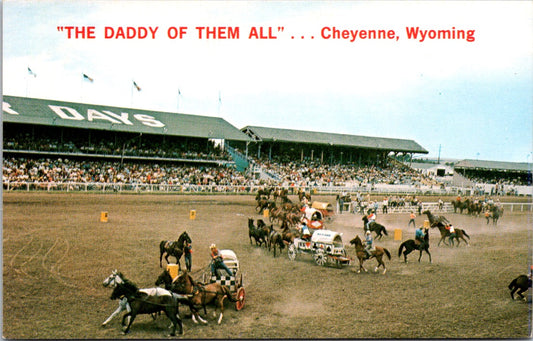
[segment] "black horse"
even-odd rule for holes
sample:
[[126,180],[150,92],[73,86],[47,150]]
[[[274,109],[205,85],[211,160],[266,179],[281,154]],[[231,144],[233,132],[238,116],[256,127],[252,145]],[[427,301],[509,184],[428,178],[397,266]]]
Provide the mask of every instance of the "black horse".
[[131,311],[124,315],[122,321],[122,325],[125,325],[124,321],[129,317],[129,322],[123,332],[127,334],[135,318],[139,314],[151,314],[163,311],[172,322],[172,327],[170,336],[176,335],[176,328],[179,327],[179,334],[183,334],[183,330],[182,321],[179,315],[179,303],[177,297],[167,290],[160,288],[152,288],[154,292],[148,293],[146,291],[141,292],[136,285],[124,277],[123,282],[119,283],[114,289],[110,298],[113,300],[126,297],[131,308]]
[[183,254],[184,241],[187,241],[188,243],[192,243],[191,239],[185,230],[180,236],[177,241],[166,241],[164,240],[160,242],[160,267],[162,267],[162,258],[165,253],[165,259],[167,263],[169,263],[168,258],[170,256],[176,257],[176,263],[178,264],[179,270],[181,270],[180,259]]
[[[371,222],[368,226],[369,226],[368,230],[369,230],[376,233],[376,240],[381,239],[384,233],[384,235],[388,235],[388,233],[386,229],[383,225],[380,224],[375,222]],[[364,215],[362,219],[364,223],[364,229],[366,232],[367,228],[368,219],[366,215]]]
[[407,255],[415,250],[419,250],[420,254],[417,262],[420,262],[422,255],[424,250],[429,256],[429,262],[432,263],[431,256],[429,249],[429,230],[426,231],[424,238],[424,243],[417,244],[416,240],[411,239],[407,240],[400,245],[398,253],[398,257],[401,257],[403,248],[404,249],[405,247],[405,251],[403,251],[404,259],[405,263],[407,263]]
[[255,227],[253,218],[248,218],[248,227],[250,243],[252,246],[252,237],[257,245],[260,246],[264,243],[267,247],[268,228],[266,228],[264,223],[260,218],[258,221],[258,226],[256,226]]
[[528,288],[532,287],[532,279],[527,277],[526,275],[520,275],[511,282],[508,287],[511,291],[510,294],[512,299],[514,300],[514,293],[516,292],[520,298],[525,300],[525,297],[521,294],[524,292],[528,290]]

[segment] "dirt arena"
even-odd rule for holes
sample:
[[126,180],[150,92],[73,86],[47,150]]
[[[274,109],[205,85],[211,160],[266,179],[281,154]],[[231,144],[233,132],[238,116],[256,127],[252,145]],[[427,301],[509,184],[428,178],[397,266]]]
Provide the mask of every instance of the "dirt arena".
[[[407,228],[408,214],[378,214],[378,221],[387,227],[389,235],[375,244],[387,248],[392,254],[392,260],[386,259],[387,274],[374,273],[375,259],[365,263],[369,273],[356,273],[354,265],[340,268],[316,266],[309,255],[290,262],[285,253],[276,258],[265,249],[250,245],[247,227],[247,217],[262,218],[254,212],[254,196],[131,195],[3,193],[3,337],[11,339],[28,338],[50,339],[73,338],[81,339],[168,338],[168,319],[162,315],[154,321],[147,315],[140,315],[133,324],[129,336],[122,335],[119,318],[102,329],[101,324],[117,306],[117,302],[109,299],[112,290],[102,287],[102,280],[116,268],[140,287],[151,287],[162,270],[159,266],[159,241],[174,240],[186,229],[193,241],[193,274],[202,271],[209,263],[209,245],[214,242],[222,249],[233,249],[239,257],[246,295],[245,308],[237,312],[232,303],[226,301],[226,313],[220,326],[208,309],[208,325],[195,325],[190,318],[188,308],[179,308],[184,318],[184,335],[175,338],[514,338],[531,337],[531,303],[511,299],[506,285],[519,274],[526,274],[531,257],[531,213],[506,213],[496,226],[486,225],[484,219],[449,213],[444,215],[470,235],[470,247],[462,244],[458,247],[436,246],[440,236],[436,228],[430,231],[432,264],[425,253],[418,264],[418,253],[412,253],[406,265],[398,256],[399,241],[393,239],[394,229],[402,228],[404,240],[414,237],[414,228]],[[349,257],[356,254],[348,241],[357,234],[363,236],[361,216],[344,213],[326,226],[342,233]],[[108,222],[99,222],[102,211],[108,211]],[[313,198],[334,203],[334,196]],[[196,220],[189,219],[189,210],[196,210]],[[426,217],[417,217],[417,224],[421,226]]]

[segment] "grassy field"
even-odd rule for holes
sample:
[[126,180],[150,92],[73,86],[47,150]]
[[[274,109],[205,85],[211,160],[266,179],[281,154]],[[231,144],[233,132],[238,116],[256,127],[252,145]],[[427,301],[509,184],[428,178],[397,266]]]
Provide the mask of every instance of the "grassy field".
[[[532,218],[530,213],[505,214],[497,226],[487,225],[484,219],[449,213],[445,214],[456,226],[465,229],[470,236],[470,247],[462,244],[458,247],[436,246],[440,236],[435,228],[430,231],[432,264],[425,255],[417,262],[418,254],[410,254],[406,264],[397,256],[400,242],[393,239],[393,230],[402,229],[403,240],[414,237],[414,228],[407,228],[408,214],[378,215],[378,221],[387,227],[390,234],[376,244],[391,251],[392,260],[385,260],[388,271],[385,275],[373,272],[376,260],[364,262],[369,273],[356,273],[356,266],[340,268],[316,266],[310,256],[305,255],[291,262],[285,253],[275,258],[268,250],[249,244],[247,217],[262,218],[254,212],[255,202],[253,196],[203,196],[90,194],[3,193],[3,338],[19,338],[60,339],[168,338],[168,319],[162,315],[155,320],[146,315],[137,317],[128,336],[122,335],[118,318],[105,328],[100,325],[118,305],[109,298],[112,290],[102,287],[102,280],[116,268],[140,287],[151,287],[162,270],[159,266],[159,241],[176,239],[186,229],[193,241],[193,274],[199,275],[209,263],[208,245],[215,243],[222,249],[233,249],[239,257],[246,293],[245,308],[238,312],[231,303],[226,301],[226,313],[220,326],[208,309],[208,325],[195,325],[189,317],[188,309],[180,308],[184,321],[184,335],[175,338],[524,338],[531,337],[531,289],[529,303],[511,300],[507,286],[514,277],[526,273],[531,262]],[[361,216],[352,214],[337,215],[327,228],[341,232],[349,257],[356,254],[348,242],[356,235],[363,236]],[[108,222],[100,222],[100,213],[108,211]],[[189,219],[190,210],[196,210],[196,220]],[[334,203],[334,196],[318,199]],[[417,224],[421,225],[426,217],[417,217]]]

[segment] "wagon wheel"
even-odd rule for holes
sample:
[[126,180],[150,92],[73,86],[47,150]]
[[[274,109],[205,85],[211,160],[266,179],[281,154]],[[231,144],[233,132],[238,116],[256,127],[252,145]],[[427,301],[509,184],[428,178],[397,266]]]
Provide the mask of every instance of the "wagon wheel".
[[296,259],[296,249],[294,244],[290,244],[288,248],[288,259],[292,261]]
[[314,259],[317,265],[324,266],[326,265],[327,261],[326,257],[323,251],[322,250],[318,250],[316,254],[315,252]]
[[239,311],[244,307],[245,301],[245,291],[243,287],[240,287],[237,291],[236,298],[237,302],[236,300],[235,307],[238,312]]

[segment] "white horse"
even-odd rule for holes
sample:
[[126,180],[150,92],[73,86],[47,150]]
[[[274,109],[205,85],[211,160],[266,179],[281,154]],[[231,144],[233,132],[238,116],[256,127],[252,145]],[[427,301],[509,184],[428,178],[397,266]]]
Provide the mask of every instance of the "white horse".
[[[207,324],[207,321],[201,318],[197,312],[193,307],[190,302],[187,296],[180,295],[175,293],[169,292],[165,289],[157,287],[155,288],[149,288],[139,289],[139,292],[145,293],[149,295],[156,295],[158,294],[163,295],[168,293],[176,297],[181,303],[185,303],[191,308],[192,318],[194,323],[198,324],[197,317],[202,323]],[[122,277],[122,274],[115,269],[103,282],[103,287],[109,287],[113,288],[120,284],[125,283]],[[119,304],[116,310],[102,323],[102,327],[106,327],[106,326],[115,316],[119,314],[123,311],[131,312],[131,308],[126,297],[119,300]],[[151,314],[152,318],[155,320],[157,315]],[[130,315],[127,322],[129,324]]]
[[[117,309],[102,323],[102,327],[106,327],[107,324],[117,315],[123,311],[131,312],[131,308],[126,297],[119,300],[119,304]],[[124,283],[124,282],[121,276],[122,274],[115,269],[103,282],[103,287],[109,287],[113,288],[120,284]],[[138,291],[151,294],[148,292],[154,289],[141,289]],[[155,314],[152,314],[152,318],[156,319],[155,318]],[[128,319],[130,318],[128,315]]]

